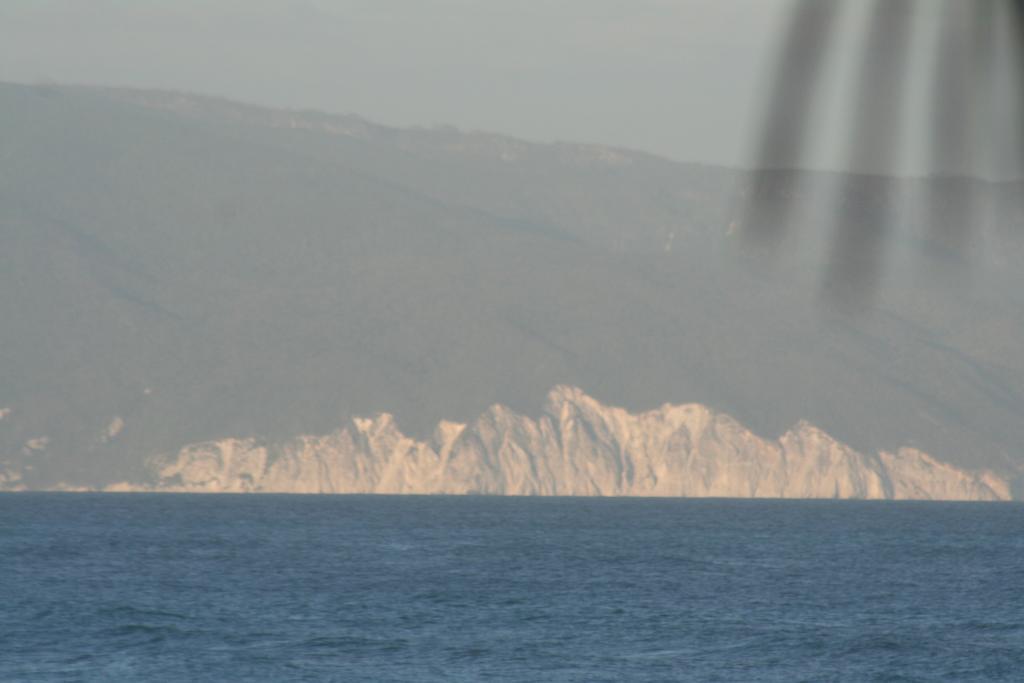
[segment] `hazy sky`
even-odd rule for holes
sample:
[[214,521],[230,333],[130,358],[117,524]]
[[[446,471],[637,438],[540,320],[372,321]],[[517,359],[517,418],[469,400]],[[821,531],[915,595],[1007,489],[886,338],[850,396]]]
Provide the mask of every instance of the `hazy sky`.
[[0,5],[0,79],[9,81],[107,84],[182,89],[277,106],[355,113],[375,121],[401,125],[453,124],[463,128],[489,130],[539,140],[580,140],[640,148],[680,159],[739,164],[749,148],[747,123],[755,100],[784,0],[151,0],[4,0]]
[[[147,0],[1,0],[0,5],[0,80],[156,87],[212,94],[259,104],[357,114],[378,122],[402,126],[452,124],[464,129],[493,131],[540,141],[565,140],[602,143],[642,149],[680,160],[750,166],[755,156],[757,128],[763,117],[779,44],[793,0]],[[851,150],[849,131],[858,54],[864,51],[869,2],[844,2],[840,30],[833,33],[814,114],[809,119],[806,167],[847,168]],[[858,169],[917,173],[927,169],[928,82],[934,74],[943,2],[919,2],[909,38],[906,125],[897,167]],[[1018,116],[1003,106],[1011,123]]]

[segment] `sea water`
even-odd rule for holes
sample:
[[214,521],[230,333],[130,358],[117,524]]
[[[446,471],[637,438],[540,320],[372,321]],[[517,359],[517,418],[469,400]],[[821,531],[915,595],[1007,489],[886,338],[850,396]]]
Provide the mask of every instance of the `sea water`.
[[68,494],[4,494],[0,496],[0,681],[126,681],[333,680],[341,681],[1024,680],[1024,506],[1013,504],[444,497]]

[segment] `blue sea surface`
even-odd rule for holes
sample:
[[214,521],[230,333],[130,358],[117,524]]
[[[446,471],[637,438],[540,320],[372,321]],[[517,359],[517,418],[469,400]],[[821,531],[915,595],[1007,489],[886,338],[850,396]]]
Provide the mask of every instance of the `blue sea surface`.
[[323,681],[631,681],[1024,680],[1024,506],[1013,504],[443,497],[71,494],[0,494],[0,681]]

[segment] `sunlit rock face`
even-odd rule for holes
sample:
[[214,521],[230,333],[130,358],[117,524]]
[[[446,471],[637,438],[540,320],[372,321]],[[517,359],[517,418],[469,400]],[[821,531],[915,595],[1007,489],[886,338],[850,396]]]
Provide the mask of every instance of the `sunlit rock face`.
[[[263,438],[270,468],[294,449],[318,453],[321,439],[290,445],[296,435],[328,435],[352,417],[387,411],[446,463],[445,486],[605,492],[612,472],[623,491],[730,487],[734,455],[720,452],[708,477],[673,481],[683,458],[711,457],[708,450],[672,442],[662,463],[647,422],[680,418],[638,416],[644,436],[612,421],[558,431],[555,451],[544,426],[562,428],[561,412],[546,413],[543,393],[555,382],[591,388],[604,401],[638,410],[693,397],[728,413],[758,434],[775,438],[803,418],[866,454],[909,444],[964,470],[991,469],[1024,485],[1024,353],[1024,268],[1024,183],[806,172],[785,163],[757,173],[677,163],[636,152],[583,145],[541,144],[450,129],[392,129],[345,116],[263,109],[177,93],[0,84],[0,321],[0,376],[0,488],[104,487],[112,482],[145,480],[147,458],[229,436]],[[496,462],[475,471],[470,448],[443,452],[456,428],[428,437],[442,419],[458,420]],[[378,451],[358,451],[373,459],[358,485],[400,486],[398,466],[384,473]],[[517,423],[504,448],[500,410],[477,416],[495,401],[535,419]],[[965,232],[964,212],[973,205],[990,217]],[[954,257],[969,232],[977,237],[959,266]],[[779,243],[744,239],[780,228]],[[538,474],[507,467],[524,460],[536,463]],[[882,101],[856,97],[850,111]],[[672,437],[681,442],[700,433],[690,428]]]
[[303,436],[279,445],[248,439],[226,439],[191,445],[154,466],[153,482],[115,484],[107,490],[147,490],[201,492],[245,492],[617,496],[1000,500],[1011,499],[1009,483],[990,473],[968,473],[909,448],[869,455],[856,452],[808,423],[800,423],[776,441],[758,437],[730,417],[697,404],[670,406],[635,415],[620,408],[604,406],[580,390],[562,386],[551,390],[544,413],[537,421],[495,405],[469,425],[441,422],[427,443],[403,436],[389,414],[354,419],[348,426],[324,436]]

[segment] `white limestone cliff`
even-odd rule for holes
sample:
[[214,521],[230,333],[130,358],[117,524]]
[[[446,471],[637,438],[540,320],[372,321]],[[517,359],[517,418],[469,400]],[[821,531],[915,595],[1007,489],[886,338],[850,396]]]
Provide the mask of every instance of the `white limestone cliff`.
[[669,405],[639,415],[603,405],[576,388],[561,386],[550,391],[544,415],[536,420],[516,414],[503,406],[493,406],[470,425],[441,422],[427,443],[403,436],[389,414],[354,419],[349,426],[323,436],[302,436],[277,446],[250,439],[226,439],[191,445],[154,466],[154,481],[149,484],[119,483],[107,489],[203,492],[248,492],[537,495],[998,500],[1012,499],[1008,482],[992,473],[962,471],[913,449],[862,455],[804,421],[776,440],[761,439],[730,417],[697,404]]

